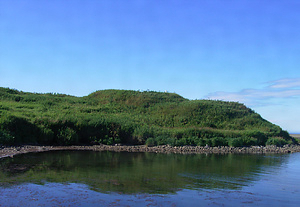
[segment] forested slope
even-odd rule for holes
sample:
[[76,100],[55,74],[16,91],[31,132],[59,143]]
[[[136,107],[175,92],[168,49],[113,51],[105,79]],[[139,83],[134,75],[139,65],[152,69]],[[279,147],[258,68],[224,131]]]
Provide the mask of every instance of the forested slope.
[[84,97],[77,97],[61,94],[41,94],[24,92],[7,88],[0,88],[0,144],[57,144],[61,145],[80,144],[95,144],[99,143],[110,144],[142,144],[155,145],[159,144],[182,145],[206,145],[214,146],[221,145],[240,146],[255,145],[297,143],[293,138],[279,127],[263,119],[259,114],[239,103],[207,100],[188,100],[176,94],[149,91],[145,92],[122,90],[108,90],[98,91]]

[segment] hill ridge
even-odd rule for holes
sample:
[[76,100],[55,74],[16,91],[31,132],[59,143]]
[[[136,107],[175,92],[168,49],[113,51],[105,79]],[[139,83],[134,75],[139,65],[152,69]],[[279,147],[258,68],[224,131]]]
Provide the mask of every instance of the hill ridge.
[[244,146],[255,145],[296,143],[295,139],[279,127],[267,121],[251,109],[240,103],[215,100],[190,100],[174,93],[170,93],[150,91],[119,90],[113,89],[96,91],[86,96],[78,97],[62,94],[48,93],[44,94],[24,92],[13,89],[0,87],[0,144],[32,143],[37,144],[63,144],[61,145],[98,143],[111,144],[122,143],[158,145],[162,144],[179,145],[217,145]]

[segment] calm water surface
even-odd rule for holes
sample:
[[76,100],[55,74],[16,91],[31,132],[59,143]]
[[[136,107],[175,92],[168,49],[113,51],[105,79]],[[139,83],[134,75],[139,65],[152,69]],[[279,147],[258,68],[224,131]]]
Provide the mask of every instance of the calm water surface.
[[299,206],[300,200],[300,153],[281,155],[188,155],[142,153],[93,152],[89,151],[59,151],[57,152],[31,153],[0,160],[0,206],[192,206]]

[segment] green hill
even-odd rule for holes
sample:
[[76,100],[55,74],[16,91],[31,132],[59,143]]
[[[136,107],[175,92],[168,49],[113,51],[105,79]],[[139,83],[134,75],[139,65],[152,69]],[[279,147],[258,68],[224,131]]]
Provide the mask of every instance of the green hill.
[[203,100],[188,100],[174,93],[166,93],[149,91],[144,92],[125,90],[107,90],[97,91],[85,97],[77,97],[61,94],[43,94],[23,92],[7,88],[0,88],[0,144],[58,144],[62,145],[102,143],[107,144],[143,144],[154,145],[158,144],[183,145],[206,145],[215,146],[220,145],[241,146],[275,144],[279,145],[297,142],[279,127],[265,120],[261,116],[242,104],[234,102]]

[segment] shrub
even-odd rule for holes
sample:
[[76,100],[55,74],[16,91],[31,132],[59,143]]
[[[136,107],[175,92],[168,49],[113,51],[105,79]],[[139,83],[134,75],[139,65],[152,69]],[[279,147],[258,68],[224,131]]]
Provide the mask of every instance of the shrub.
[[176,140],[175,145],[178,146],[183,146],[188,144],[186,144],[187,142],[186,138],[183,138]]
[[94,137],[94,139],[93,143],[100,143],[98,144],[102,143],[100,144],[112,145],[116,144],[121,143],[121,139],[117,137],[111,137],[107,135],[105,135],[102,139],[101,137],[98,141],[96,137]]
[[195,136],[186,138],[187,140],[187,145],[194,146],[196,146],[198,142],[199,138]]
[[109,145],[113,145],[114,144],[114,140],[113,137],[108,137],[108,139],[106,139],[106,143],[105,144]]
[[153,137],[153,129],[146,126],[139,126],[134,129],[133,133],[132,137],[133,135],[134,140],[139,143],[143,143],[147,138]]
[[241,138],[242,140],[243,147],[244,146],[250,146],[257,145],[258,144],[258,140],[255,138],[243,137],[245,138]]
[[5,131],[0,131],[0,143],[3,144],[14,144],[14,137],[9,133]]
[[78,136],[75,130],[69,127],[65,127],[67,128],[61,128],[58,132],[57,138],[58,140],[58,144],[67,145],[75,144],[78,143]]
[[195,137],[187,137],[181,138],[175,141],[175,145],[177,146],[181,146],[188,145],[193,146],[200,145],[200,143],[199,143],[201,139],[200,138],[193,136]]
[[51,129],[42,127],[40,131],[40,136],[39,134],[38,142],[41,143],[52,144],[54,139],[54,133]]
[[211,141],[211,145],[212,147],[219,146],[228,146],[228,142],[226,138],[218,137],[214,137],[216,138],[212,138]]
[[166,145],[175,146],[176,142],[175,138],[168,137],[162,136],[157,136],[155,139],[157,145]]
[[201,139],[203,138],[198,138],[196,142],[196,145],[199,146],[205,146],[206,145],[205,140]]
[[234,138],[230,139],[228,143],[230,145],[228,146],[235,147],[239,147],[243,146],[243,142],[242,138]]
[[145,142],[146,146],[150,147],[158,145],[157,144],[154,138],[149,138],[146,140],[146,144]]
[[248,146],[257,145],[257,139],[248,137],[242,137],[238,138],[232,138],[228,140],[228,145],[234,147],[239,147]]
[[266,143],[266,145],[271,145],[282,146],[288,143],[287,141],[282,138],[276,137],[271,137],[273,138],[269,138]]
[[203,139],[203,143],[204,145],[202,146],[209,145],[207,146],[212,146],[212,140],[210,139]]
[[256,144],[261,145],[265,145],[268,138],[264,133],[257,130],[251,130],[253,131],[248,131],[245,133],[246,137],[251,138],[255,138],[257,140],[256,143]]

